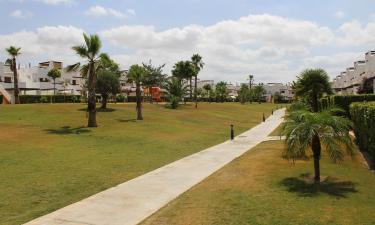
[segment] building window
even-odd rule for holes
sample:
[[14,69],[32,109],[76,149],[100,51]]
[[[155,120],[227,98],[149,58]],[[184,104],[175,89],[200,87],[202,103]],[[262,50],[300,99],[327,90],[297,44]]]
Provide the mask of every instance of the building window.
[[12,81],[11,77],[4,77],[4,83],[12,83]]
[[47,82],[50,81],[46,78],[39,78],[39,81],[42,82]]
[[72,80],[72,85],[77,85],[77,81],[76,80]]

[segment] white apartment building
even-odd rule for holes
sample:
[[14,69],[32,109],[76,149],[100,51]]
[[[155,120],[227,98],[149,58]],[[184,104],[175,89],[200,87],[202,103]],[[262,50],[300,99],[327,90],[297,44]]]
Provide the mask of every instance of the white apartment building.
[[292,99],[294,95],[294,93],[290,85],[289,84],[275,83],[266,83],[268,84],[264,84],[263,86],[266,92],[264,95],[266,99],[267,102],[272,102],[273,100],[273,96],[278,93],[279,94],[282,96],[283,100],[287,100],[288,101]]
[[346,71],[340,73],[340,75],[336,76],[332,83],[333,88],[337,94],[356,94],[363,83],[364,79],[372,79],[375,85],[375,51],[370,51],[365,54],[365,60],[358,61],[354,62],[354,67],[350,67],[346,69]]
[[[62,73],[61,78],[56,79],[56,93],[63,93],[75,95],[80,95],[82,88],[83,84],[83,80],[80,75],[79,71],[75,72],[67,72],[62,63],[54,61],[50,61],[48,62],[43,62],[34,67],[29,66],[27,67],[22,67],[18,66],[18,84],[21,95],[50,95],[54,93],[54,87],[53,80],[47,76],[48,72],[53,68],[60,69]],[[10,66],[0,62],[0,89],[9,93],[2,93],[4,96],[8,94],[11,96],[13,95],[14,87],[14,83],[13,73],[10,68]]]

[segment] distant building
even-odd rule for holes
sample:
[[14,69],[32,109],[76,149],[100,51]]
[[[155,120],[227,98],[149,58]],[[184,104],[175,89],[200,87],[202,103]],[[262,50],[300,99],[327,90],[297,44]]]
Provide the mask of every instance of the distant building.
[[290,85],[289,84],[275,83],[268,83],[263,85],[265,92],[264,97],[265,97],[267,102],[272,102],[275,95],[279,93],[282,98],[282,100],[288,101],[293,99],[294,95],[294,93]]
[[354,67],[350,67],[348,68],[333,79],[332,86],[334,90],[337,94],[357,94],[362,84],[365,79],[370,79],[370,81],[375,83],[375,51],[370,51],[365,54],[365,60],[358,61],[354,62]]

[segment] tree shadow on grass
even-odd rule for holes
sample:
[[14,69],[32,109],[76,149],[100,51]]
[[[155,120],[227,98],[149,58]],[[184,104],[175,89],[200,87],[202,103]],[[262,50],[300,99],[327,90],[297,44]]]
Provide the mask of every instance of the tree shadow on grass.
[[137,120],[135,119],[117,119],[118,122],[126,123],[131,122],[137,122]]
[[58,129],[49,129],[44,131],[46,131],[50,134],[68,135],[73,134],[79,134],[88,133],[92,131],[84,127],[71,128],[70,126],[65,126]]
[[280,183],[283,186],[287,187],[287,191],[295,193],[302,197],[313,197],[317,196],[322,193],[328,194],[328,195],[337,197],[338,198],[346,198],[348,193],[355,193],[359,191],[355,188],[356,184],[350,181],[340,181],[336,178],[332,177],[328,177],[321,181],[320,184],[315,184],[311,175],[308,173],[306,174],[301,174],[300,177],[291,177],[283,179]]
[[[101,108],[97,108],[97,112],[112,112],[116,111],[116,109],[110,108],[103,109]],[[78,109],[78,111],[87,112],[87,108],[80,108],[82,109]]]

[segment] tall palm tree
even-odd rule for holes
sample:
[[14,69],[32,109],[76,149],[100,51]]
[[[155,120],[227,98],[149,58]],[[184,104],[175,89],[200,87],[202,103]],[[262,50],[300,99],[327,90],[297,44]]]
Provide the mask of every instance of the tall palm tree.
[[54,95],[56,95],[56,79],[61,77],[61,71],[59,69],[55,68],[53,69],[52,69],[48,72],[47,76],[53,79],[54,91]]
[[195,108],[197,108],[197,78],[198,74],[200,71],[204,66],[204,62],[202,61],[202,57],[198,54],[194,54],[191,59],[193,65],[195,70],[194,76],[195,80],[194,95],[195,104]]
[[329,111],[325,111],[318,113],[313,113],[306,110],[292,111],[286,118],[284,126],[283,133],[286,137],[286,147],[283,155],[286,158],[293,161],[300,158],[306,158],[308,149],[312,150],[314,161],[314,169],[315,175],[314,179],[316,183],[320,183],[320,163],[322,144],[327,152],[330,159],[336,162],[342,160],[344,156],[344,149],[349,155],[354,155],[352,139],[350,138],[349,131],[352,123],[346,118],[334,116]]
[[142,98],[141,87],[142,83],[145,79],[147,75],[147,70],[142,66],[136,65],[132,65],[129,70],[127,76],[129,82],[134,82],[136,85],[136,104],[137,116],[137,120],[143,120],[142,111]]
[[81,67],[81,63],[77,63],[68,67],[68,71],[74,70],[81,69],[81,74],[87,77],[88,83],[88,115],[89,113],[88,122],[88,127],[97,127],[96,114],[96,88],[97,76],[96,72],[100,62],[101,57],[103,57],[103,54],[100,55],[101,43],[100,39],[98,35],[91,35],[89,36],[84,33],[83,35],[85,43],[85,45],[81,45],[72,47],[72,48],[76,53],[78,55],[86,60],[87,60],[87,64],[86,64]]
[[308,100],[311,105],[313,112],[318,112],[319,110],[318,105],[318,101],[320,97],[325,94],[332,94],[332,91],[328,75],[323,69],[307,69],[301,73],[295,85],[296,96],[301,96]]
[[252,94],[253,96],[252,90],[252,86],[254,81],[254,77],[253,75],[249,75],[249,79],[248,77],[249,83],[249,100],[251,104],[252,102],[253,98]]
[[6,48],[6,50],[11,57],[10,61],[11,69],[13,73],[14,92],[15,104],[19,104],[20,103],[19,92],[18,81],[17,64],[16,57],[17,57],[21,54],[20,52],[21,48],[13,46],[8,47],[10,48]]

